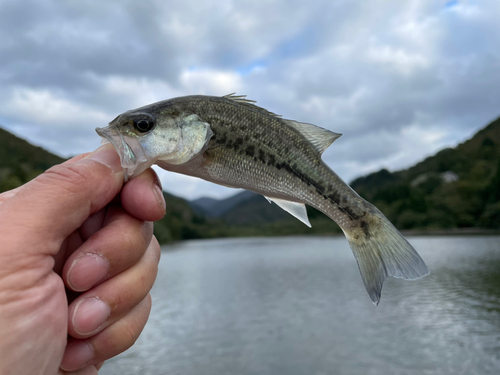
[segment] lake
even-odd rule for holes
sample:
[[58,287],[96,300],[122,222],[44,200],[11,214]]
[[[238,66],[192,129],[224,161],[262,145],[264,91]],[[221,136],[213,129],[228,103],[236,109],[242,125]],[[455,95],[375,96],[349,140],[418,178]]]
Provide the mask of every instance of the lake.
[[500,236],[451,236],[447,237],[407,237],[431,269],[431,275],[416,281],[408,281],[390,278],[385,281],[380,306],[374,307],[366,293],[354,257],[344,237],[294,237],[208,240],[183,242],[163,248],[158,278],[152,291],[153,310],[146,328],[134,347],[104,365],[99,374],[243,375],[410,374],[500,374]]

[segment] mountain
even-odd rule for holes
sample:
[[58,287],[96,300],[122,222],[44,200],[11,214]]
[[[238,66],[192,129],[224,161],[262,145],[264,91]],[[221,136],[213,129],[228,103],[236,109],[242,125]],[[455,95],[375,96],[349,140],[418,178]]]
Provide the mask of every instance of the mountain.
[[248,225],[260,223],[269,223],[281,220],[285,220],[291,218],[295,219],[289,214],[274,204],[270,204],[262,195],[255,194],[241,201],[222,214],[221,217],[225,222],[237,225]]
[[280,208],[275,203],[269,203],[262,195],[256,195],[235,206],[221,215],[221,219],[233,229],[239,228],[249,235],[267,235],[271,236],[286,235],[332,234],[341,232],[340,228],[329,218],[322,213],[312,207],[306,206],[308,215],[312,228],[310,228]]
[[223,214],[239,204],[253,197],[258,196],[258,194],[245,190],[225,199],[216,199],[207,197],[203,197],[189,202],[190,205],[197,213],[202,214],[208,217],[219,217]]
[[0,192],[12,189],[21,185],[30,180],[54,165],[62,162],[66,160],[39,147],[33,146],[28,142],[17,137],[4,129],[0,128]]
[[179,197],[163,192],[166,204],[166,215],[160,220],[155,222],[154,233],[160,243],[162,244],[174,241],[190,239],[225,237],[227,236],[227,226],[223,221],[215,219],[210,219],[195,212],[187,201]]
[[380,171],[354,180],[351,185],[358,193],[381,209],[399,229],[432,229],[478,227],[500,228],[500,117],[478,132],[470,139],[454,148],[447,148],[408,169],[392,173],[384,169]]
[[211,208],[217,205],[217,203],[221,201],[217,199],[208,197],[202,197],[200,198],[189,202],[189,203],[192,207],[192,208],[201,212],[209,211],[210,209]]
[[200,206],[204,205],[203,210],[209,211],[208,215],[213,218],[220,218],[219,225],[228,227],[220,232],[224,236],[260,236],[323,234],[340,233],[340,228],[329,218],[312,207],[307,207],[308,216],[312,225],[311,229],[286,212],[273,203],[269,203],[263,196],[249,191],[243,191],[225,199],[219,200],[208,198],[201,198],[189,203],[196,212],[202,213]]

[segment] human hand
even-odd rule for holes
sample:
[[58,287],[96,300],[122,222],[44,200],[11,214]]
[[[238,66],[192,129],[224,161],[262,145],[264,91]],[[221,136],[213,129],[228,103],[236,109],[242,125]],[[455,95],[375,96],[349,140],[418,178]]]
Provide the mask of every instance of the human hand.
[[91,154],[81,155],[51,169],[19,188],[0,195],[0,374],[64,374],[71,370],[80,375],[95,374],[104,361],[124,351],[134,343],[146,323],[151,307],[150,291],[156,276],[160,253],[159,245],[153,235],[152,221],[160,219],[165,214],[165,204],[156,174],[150,169],[123,186],[123,173],[118,156],[111,145],[105,145]]

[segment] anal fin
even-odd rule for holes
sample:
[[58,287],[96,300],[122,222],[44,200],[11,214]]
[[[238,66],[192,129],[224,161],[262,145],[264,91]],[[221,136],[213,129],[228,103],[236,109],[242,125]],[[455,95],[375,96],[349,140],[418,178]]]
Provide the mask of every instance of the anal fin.
[[290,214],[298,219],[302,222],[309,227],[311,227],[311,225],[308,218],[306,209],[305,204],[274,198],[266,197],[265,197],[270,203],[273,202],[281,208]]

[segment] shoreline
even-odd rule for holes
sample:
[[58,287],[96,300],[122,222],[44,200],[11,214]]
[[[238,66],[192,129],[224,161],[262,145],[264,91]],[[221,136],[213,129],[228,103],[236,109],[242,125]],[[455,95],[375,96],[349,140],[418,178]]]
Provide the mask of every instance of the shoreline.
[[[423,229],[419,230],[400,230],[401,234],[405,237],[430,236],[500,236],[500,229],[472,228],[452,228],[446,229],[427,230]],[[205,241],[210,240],[233,239],[242,239],[275,238],[298,237],[344,237],[343,233],[325,233],[321,234],[307,234],[277,235],[261,236],[263,235],[251,236],[234,236],[206,238],[186,239],[160,244],[162,247],[189,241]]]
[[413,230],[401,230],[400,232],[405,236],[411,237],[412,236],[443,236],[466,235],[474,236],[479,235],[500,235],[500,229],[473,228],[451,228],[447,229],[425,230],[426,229],[419,230],[417,229]]

